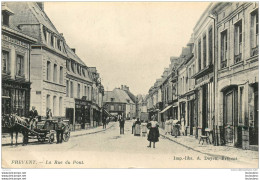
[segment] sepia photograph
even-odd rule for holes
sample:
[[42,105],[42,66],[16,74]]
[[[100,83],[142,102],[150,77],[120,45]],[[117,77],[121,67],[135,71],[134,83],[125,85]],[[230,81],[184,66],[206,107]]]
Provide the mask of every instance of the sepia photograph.
[[1,72],[2,79],[1,118],[2,133],[1,142],[1,169],[64,169],[107,168],[111,169],[130,168],[215,169],[229,169],[248,168],[259,169],[259,159],[258,85],[259,77],[259,2],[253,2],[87,2],[25,2],[2,1]]

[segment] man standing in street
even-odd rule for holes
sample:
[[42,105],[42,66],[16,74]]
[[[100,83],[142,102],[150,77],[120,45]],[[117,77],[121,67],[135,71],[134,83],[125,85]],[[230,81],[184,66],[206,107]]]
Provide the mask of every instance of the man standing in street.
[[120,130],[120,134],[124,134],[124,124],[125,122],[123,117],[121,116],[120,115],[119,122]]
[[58,120],[56,134],[57,132],[57,144],[60,143],[62,143],[63,138],[63,134],[65,126],[60,117]]
[[37,113],[37,109],[36,111],[35,106],[32,106],[32,109],[29,113],[30,122],[29,120],[30,126],[30,128],[33,129],[35,129],[33,128],[37,126],[38,111]]
[[106,129],[106,117],[103,117],[102,123],[103,125],[103,129]]

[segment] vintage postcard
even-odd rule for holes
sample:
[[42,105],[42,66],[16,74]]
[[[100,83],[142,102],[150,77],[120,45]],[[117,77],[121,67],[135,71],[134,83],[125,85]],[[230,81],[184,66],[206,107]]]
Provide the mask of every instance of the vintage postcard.
[[2,168],[162,168],[259,168],[258,146],[259,140],[258,129],[259,35],[259,2],[12,2],[2,2],[2,34],[1,39],[2,112],[2,155]]

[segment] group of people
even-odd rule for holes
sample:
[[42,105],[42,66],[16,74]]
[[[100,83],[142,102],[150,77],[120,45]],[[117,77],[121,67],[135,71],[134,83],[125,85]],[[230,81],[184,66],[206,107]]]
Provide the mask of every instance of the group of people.
[[[39,118],[37,110],[36,111],[35,106],[32,106],[32,110],[29,111],[29,119],[28,128],[32,130],[36,129],[37,128],[38,118]],[[62,122],[61,118],[59,118],[57,124],[56,132],[57,144],[62,143],[63,139],[63,133],[65,128],[65,124]],[[22,132],[23,136],[23,146],[27,145],[28,143],[29,137],[29,133],[28,129],[24,128]],[[46,119],[52,119],[52,114],[51,109],[47,108],[46,115]]]
[[140,136],[142,134],[143,137],[145,137],[147,133],[147,123],[144,121],[141,122],[139,118],[138,117],[136,121],[135,118],[132,125],[132,134],[134,134],[134,136]]
[[175,136],[176,139],[179,134],[180,134],[181,122],[177,120],[173,120],[172,116],[171,118],[168,118],[165,122],[165,132],[166,136],[168,134]]

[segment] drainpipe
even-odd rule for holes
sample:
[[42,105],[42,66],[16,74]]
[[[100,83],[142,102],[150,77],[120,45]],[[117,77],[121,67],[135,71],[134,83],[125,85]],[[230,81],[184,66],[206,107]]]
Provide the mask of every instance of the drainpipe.
[[219,140],[218,142],[219,136],[218,138],[219,132],[218,134],[218,129],[216,121],[217,120],[216,115],[216,104],[217,82],[217,69],[218,71],[217,62],[217,37],[216,22],[216,18],[215,16],[211,14],[211,15],[207,16],[212,19],[214,23],[213,24],[214,33],[212,34],[214,35],[213,40],[214,49],[213,54],[214,52],[213,59],[214,57],[213,70],[214,75],[213,80],[213,87],[214,85],[213,92],[213,107],[214,105],[213,111],[214,109],[213,118],[213,132],[214,142],[214,146],[218,146],[219,144]]

